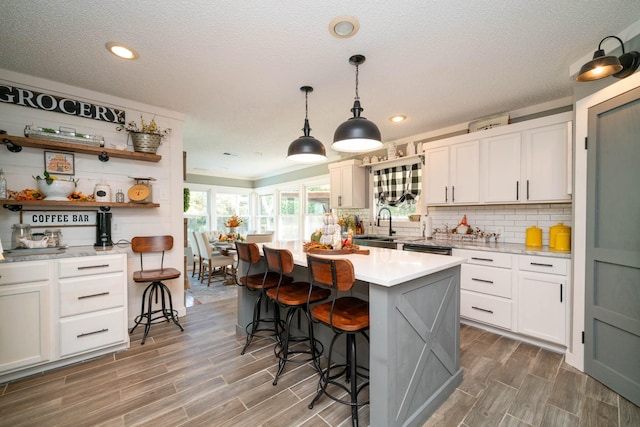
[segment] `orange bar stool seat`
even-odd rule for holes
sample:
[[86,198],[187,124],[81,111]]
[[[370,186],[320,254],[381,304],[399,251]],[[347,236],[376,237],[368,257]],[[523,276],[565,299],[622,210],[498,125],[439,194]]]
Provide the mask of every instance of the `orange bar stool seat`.
[[[183,331],[183,327],[179,324],[177,310],[173,310],[171,291],[162,281],[179,278],[181,273],[178,269],[163,266],[165,251],[171,250],[173,246],[173,236],[167,236],[150,236],[134,237],[131,242],[132,252],[140,254],[141,270],[133,272],[133,280],[137,283],[150,283],[145,289],[142,296],[141,313],[135,319],[135,324],[130,331],[130,335],[141,323],[145,328],[140,345],[144,345],[152,323],[167,322],[172,321]],[[159,251],[162,255],[159,269],[144,269],[143,260],[143,254],[158,253]]]
[[[316,395],[308,406],[310,410],[323,394],[337,402],[351,406],[352,426],[358,426],[358,408],[369,403],[369,401],[358,401],[358,394],[369,385],[368,369],[357,365],[357,354],[356,335],[363,335],[367,343],[370,341],[366,332],[369,328],[369,306],[367,301],[351,296],[337,296],[343,292],[351,290],[355,281],[355,275],[353,265],[348,259],[334,259],[314,257],[307,255],[309,273],[312,279],[312,286],[317,284],[327,286],[333,290],[333,296],[330,301],[309,307],[313,319],[331,328],[334,333],[327,357],[327,367],[321,372]],[[337,339],[346,335],[346,359],[344,363],[333,363],[333,349]],[[348,400],[342,397],[346,391]]]
[[[288,361],[299,363],[313,362],[319,373],[321,372],[319,358],[323,351],[322,343],[314,339],[313,330],[313,324],[309,311],[309,304],[320,302],[327,299],[331,293],[329,289],[313,286],[308,282],[301,282],[285,283],[283,279],[293,272],[294,264],[292,253],[286,249],[276,249],[265,246],[263,248],[268,270],[277,273],[280,278],[277,286],[267,290],[267,296],[279,306],[287,310],[286,319],[284,323],[284,329],[280,335],[280,339],[274,347],[274,352],[279,361],[278,370],[272,383],[275,387]],[[292,321],[296,313],[301,313],[305,315],[307,323],[307,335],[292,335],[291,330]],[[276,325],[280,325],[279,310],[276,310]],[[308,357],[292,357],[299,354],[308,355]],[[308,343],[308,347],[303,346],[302,343]]]

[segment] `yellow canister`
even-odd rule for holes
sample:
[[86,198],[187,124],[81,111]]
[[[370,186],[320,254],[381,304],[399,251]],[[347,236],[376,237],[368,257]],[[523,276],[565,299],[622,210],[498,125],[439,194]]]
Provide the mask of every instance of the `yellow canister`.
[[526,246],[535,247],[542,247],[542,230],[534,225],[526,230]]
[[558,251],[570,251],[571,247],[571,234],[566,232],[559,232],[556,236],[555,247],[554,249]]
[[[549,248],[556,248],[557,244],[556,240],[558,233],[571,233],[571,227],[563,225],[560,221],[558,224],[549,228]],[[568,250],[566,249],[559,249],[562,250]]]

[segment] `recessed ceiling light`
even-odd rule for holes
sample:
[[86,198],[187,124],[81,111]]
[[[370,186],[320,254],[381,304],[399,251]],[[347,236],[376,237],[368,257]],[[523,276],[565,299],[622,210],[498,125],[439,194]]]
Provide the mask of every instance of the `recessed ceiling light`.
[[340,16],[335,18],[330,22],[329,26],[329,30],[332,35],[338,38],[348,38],[354,36],[358,32],[359,28],[359,23],[357,19],[353,17],[349,16]]
[[402,115],[394,115],[389,118],[389,120],[395,123],[398,123],[406,120],[407,118],[406,116]]
[[117,56],[124,59],[137,59],[139,56],[137,52],[133,49],[121,43],[115,42],[107,42],[105,45],[108,51]]

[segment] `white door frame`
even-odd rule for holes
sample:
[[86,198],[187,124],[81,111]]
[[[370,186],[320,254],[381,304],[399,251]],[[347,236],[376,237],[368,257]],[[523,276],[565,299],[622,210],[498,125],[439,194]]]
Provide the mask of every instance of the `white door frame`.
[[573,249],[573,312],[572,341],[565,358],[566,362],[579,370],[584,371],[584,345],[582,341],[582,334],[584,330],[585,312],[586,230],[587,152],[584,148],[584,142],[588,132],[588,110],[593,106],[640,86],[640,72],[613,84],[576,102],[575,115],[575,125],[574,180],[573,184],[574,192],[573,208],[574,212]]

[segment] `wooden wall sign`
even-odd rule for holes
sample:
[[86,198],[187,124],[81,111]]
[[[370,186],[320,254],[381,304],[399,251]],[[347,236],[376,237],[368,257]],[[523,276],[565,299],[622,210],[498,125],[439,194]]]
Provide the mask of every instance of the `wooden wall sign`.
[[97,211],[38,211],[22,210],[20,213],[20,223],[26,224],[30,224],[32,228],[43,227],[67,227],[90,226],[96,226]]
[[85,102],[38,92],[31,90],[12,86],[5,84],[0,84],[0,102],[8,103],[32,108],[42,110],[50,111],[91,119],[108,122],[123,124],[125,123],[125,111],[118,109],[93,104]]

